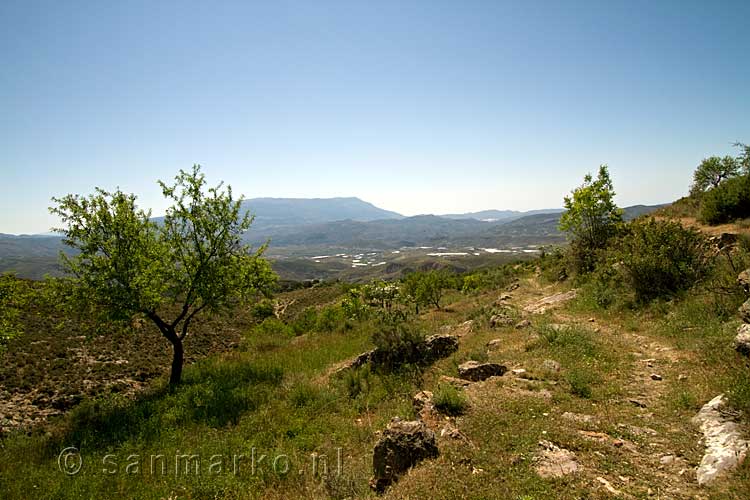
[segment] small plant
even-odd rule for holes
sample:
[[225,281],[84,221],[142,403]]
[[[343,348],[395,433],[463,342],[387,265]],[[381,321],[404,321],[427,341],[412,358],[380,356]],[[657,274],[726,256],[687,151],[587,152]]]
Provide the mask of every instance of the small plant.
[[434,394],[433,401],[435,408],[441,413],[451,416],[455,416],[463,414],[468,407],[468,402],[465,396],[457,389],[453,385],[447,384],[440,384]]
[[569,372],[566,377],[566,380],[569,384],[571,389],[571,393],[582,398],[588,399],[592,397],[592,390],[591,386],[595,381],[595,377],[588,372],[582,370],[574,369]]
[[364,366],[353,370],[348,370],[343,377],[343,381],[349,398],[354,399],[358,397],[362,394],[366,395],[370,392],[373,383],[371,370],[368,364]]
[[266,319],[274,316],[274,306],[273,302],[269,299],[263,299],[257,303],[252,306],[251,311],[252,316],[257,320],[262,321]]
[[469,359],[480,363],[484,363],[488,361],[489,357],[486,349],[482,348],[477,348],[468,354]]

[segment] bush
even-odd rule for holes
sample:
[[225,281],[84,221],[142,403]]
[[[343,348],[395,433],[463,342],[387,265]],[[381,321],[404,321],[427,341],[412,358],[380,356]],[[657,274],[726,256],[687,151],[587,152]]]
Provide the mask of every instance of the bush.
[[387,369],[392,369],[404,364],[419,361],[420,355],[420,346],[424,343],[425,335],[416,325],[407,321],[404,315],[395,314],[390,316],[382,318],[372,337],[373,342],[382,357],[377,364]]
[[637,302],[647,302],[657,298],[668,298],[679,292],[690,288],[708,274],[709,266],[708,243],[706,238],[698,231],[684,227],[679,223],[649,219],[645,221],[634,221],[628,226],[626,234],[619,240],[616,251],[616,259],[623,274],[624,283],[634,294]]
[[453,386],[449,384],[440,384],[434,394],[433,401],[435,408],[440,412],[446,415],[455,416],[463,414],[468,407],[468,402],[464,395]]
[[251,309],[251,315],[257,320],[262,321],[270,317],[274,317],[274,305],[272,301],[268,299],[264,299],[253,305]]
[[703,195],[700,213],[700,220],[707,224],[717,224],[729,222],[750,216],[750,175],[744,175],[725,180],[720,184]]

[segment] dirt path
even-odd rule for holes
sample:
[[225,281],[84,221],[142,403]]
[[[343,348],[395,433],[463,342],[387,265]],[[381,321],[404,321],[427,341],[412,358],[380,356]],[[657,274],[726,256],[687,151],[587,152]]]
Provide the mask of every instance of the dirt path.
[[[702,451],[696,429],[690,421],[676,414],[671,399],[680,386],[687,383],[687,377],[683,372],[689,357],[662,338],[657,338],[647,331],[650,325],[639,325],[635,332],[621,324],[572,312],[563,304],[547,311],[550,320],[556,324],[575,325],[593,330],[603,344],[611,347],[611,354],[616,355],[620,366],[615,370],[609,383],[621,389],[603,405],[595,405],[590,413],[574,415],[570,421],[575,424],[601,422],[600,425],[577,425],[579,433],[586,438],[603,443],[612,443],[618,450],[617,456],[620,463],[627,462],[630,475],[612,474],[607,452],[594,452],[591,461],[582,456],[583,474],[593,477],[592,486],[597,490],[621,497],[648,495],[654,495],[658,498],[709,498],[699,487],[695,477],[695,469],[700,461]],[[533,279],[526,282],[517,306],[522,307],[535,303],[552,290]]]

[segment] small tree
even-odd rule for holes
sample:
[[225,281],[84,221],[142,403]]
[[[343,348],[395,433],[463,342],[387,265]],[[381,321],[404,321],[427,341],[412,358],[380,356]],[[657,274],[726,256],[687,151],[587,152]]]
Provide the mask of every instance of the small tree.
[[111,193],[98,188],[89,198],[73,195],[52,199],[58,205],[49,209],[61,218],[66,227],[56,230],[64,235],[64,243],[78,251],[72,256],[62,255],[64,266],[72,276],[72,301],[78,308],[93,307],[107,318],[126,319],[141,315],[152,321],[174,349],[169,384],[174,385],[180,383],[184,356],[183,341],[188,334],[191,321],[201,312],[214,313],[225,312],[257,294],[267,294],[276,278],[268,263],[262,256],[265,246],[254,252],[241,241],[242,234],[250,227],[252,219],[248,214],[240,215],[240,201],[233,199],[231,187],[221,184],[205,191],[205,178],[197,164],[191,172],[180,171],[171,186],[159,181],[163,194],[172,204],[161,222],[150,219],[150,213],[137,208],[135,196],[117,191]]
[[722,158],[717,156],[713,156],[703,160],[694,173],[691,194],[696,195],[704,192],[709,189],[715,188],[724,180],[735,176],[739,174],[741,169],[738,160],[730,156],[726,156]]
[[440,310],[440,303],[445,289],[449,287],[450,283],[449,277],[444,271],[436,270],[431,271],[412,273],[405,277],[402,284],[401,291],[402,295],[406,301],[414,304],[416,313],[419,314],[419,310],[420,306],[427,306],[431,305]]
[[622,222],[622,210],[618,208],[614,201],[615,194],[607,165],[601,165],[596,180],[588,173],[584,178],[584,184],[572,191],[571,195],[564,198],[564,206],[565,210],[561,216],[559,225],[561,230],[572,234],[574,248],[580,251],[580,257],[578,264],[579,269],[586,271],[590,270],[593,263],[593,253],[597,250],[605,247],[608,241],[616,232]]
[[741,152],[736,160],[743,174],[750,175],[750,145],[745,144],[743,143],[737,142],[732,145],[739,148]]

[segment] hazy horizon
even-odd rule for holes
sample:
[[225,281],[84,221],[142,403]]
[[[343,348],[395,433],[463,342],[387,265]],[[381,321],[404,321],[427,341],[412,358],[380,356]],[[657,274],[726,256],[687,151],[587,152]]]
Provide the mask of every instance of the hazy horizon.
[[705,156],[735,154],[734,141],[750,142],[750,66],[743,64],[750,38],[745,21],[750,13],[748,2],[523,2],[479,1],[466,4],[438,1],[223,3],[216,5],[197,2],[5,2],[0,5],[0,109],[0,233],[46,233],[56,220],[46,212],[52,196],[91,193],[95,186],[132,192],[157,215],[165,208],[156,179],[171,180],[177,171],[201,163],[211,184],[223,180],[247,198],[353,196],[404,215],[462,213],[492,209],[527,210],[561,206],[563,196],[604,163],[609,165],[620,206],[667,203],[687,193],[693,170]]

